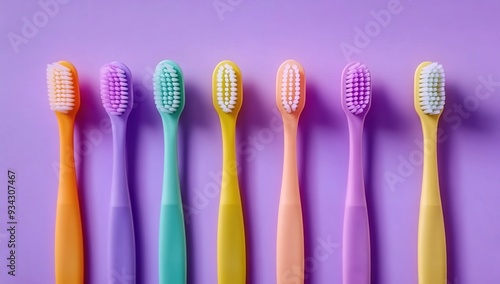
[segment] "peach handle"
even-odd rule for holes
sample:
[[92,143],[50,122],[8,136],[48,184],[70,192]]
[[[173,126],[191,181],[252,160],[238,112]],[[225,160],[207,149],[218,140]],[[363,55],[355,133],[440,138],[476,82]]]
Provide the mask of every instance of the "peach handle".
[[277,284],[294,283],[304,283],[304,241],[302,212],[299,187],[296,151],[297,121],[285,123],[284,134],[284,158],[282,184],[278,217],[277,248]]

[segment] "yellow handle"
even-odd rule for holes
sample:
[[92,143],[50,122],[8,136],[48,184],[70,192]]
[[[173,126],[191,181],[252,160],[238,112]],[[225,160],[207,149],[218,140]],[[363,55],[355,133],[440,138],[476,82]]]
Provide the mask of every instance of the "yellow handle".
[[218,235],[218,284],[241,284],[246,283],[246,261],[245,240],[244,221],[238,179],[235,144],[235,127],[236,119],[232,117],[221,118],[221,124],[223,140],[223,170],[221,191],[219,212]]
[[55,247],[55,266],[56,284],[84,284],[84,256],[82,226],[81,222],[74,157],[73,136],[73,118],[65,116],[59,116],[60,144],[60,168],[59,185],[56,218]]
[[239,284],[246,283],[246,266],[245,243],[242,211],[240,206],[235,204],[231,205],[227,204],[228,205],[221,205],[219,209],[218,245],[218,274],[219,284]]
[[445,231],[441,201],[438,175],[436,137],[437,119],[421,116],[424,140],[424,160],[422,189],[420,205],[419,227],[418,234],[418,266],[419,284],[446,284],[446,250]]

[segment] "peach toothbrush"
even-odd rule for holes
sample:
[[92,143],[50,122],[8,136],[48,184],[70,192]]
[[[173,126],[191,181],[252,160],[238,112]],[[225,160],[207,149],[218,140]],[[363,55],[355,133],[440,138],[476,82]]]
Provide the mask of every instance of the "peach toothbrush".
[[77,72],[74,66],[66,61],[60,61],[56,63],[48,64],[47,69],[47,75],[48,93],[51,110],[55,111],[59,126],[60,138],[60,160],[59,183],[55,229],[55,284],[84,284],[84,250],[81,217],[77,185],[76,170],[74,160],[74,126],[75,118],[80,106],[80,95]]
[[280,197],[278,217],[277,240],[277,284],[283,284],[288,283],[288,276],[293,272],[301,280],[293,283],[304,283],[304,243],[303,220],[299,185],[297,161],[297,134],[299,117],[305,105],[306,94],[305,90],[306,86],[305,75],[303,68],[297,61],[292,60],[288,60],[280,65],[277,75],[276,90],[276,104],[282,116],[284,127],[284,158],[281,193]]

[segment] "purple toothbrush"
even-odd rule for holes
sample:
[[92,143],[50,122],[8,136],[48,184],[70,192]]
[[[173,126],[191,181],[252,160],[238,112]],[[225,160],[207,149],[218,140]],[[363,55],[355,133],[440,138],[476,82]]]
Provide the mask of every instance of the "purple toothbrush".
[[133,223],[129,192],[127,178],[126,153],[126,130],[127,120],[133,105],[133,100],[130,71],[124,64],[117,62],[112,62],[101,67],[101,96],[103,105],[111,120],[113,136],[113,171],[111,193],[110,216],[109,251],[109,283],[136,283],[135,243]]
[[344,70],[342,76],[342,89],[341,93],[342,99],[342,107],[346,115],[348,121],[350,145],[349,156],[349,167],[344,216],[343,241],[343,284],[366,284],[370,283],[370,245],[369,226],[366,202],[363,176],[362,153],[362,145],[363,125],[365,117],[369,110],[371,102],[371,78],[369,70],[365,65],[358,62],[354,62],[347,65]]

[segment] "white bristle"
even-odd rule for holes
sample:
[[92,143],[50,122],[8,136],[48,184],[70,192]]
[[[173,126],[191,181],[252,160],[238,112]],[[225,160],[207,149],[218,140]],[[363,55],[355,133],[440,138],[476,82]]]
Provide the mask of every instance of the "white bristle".
[[75,104],[75,98],[73,82],[73,77],[72,73],[70,69],[58,63],[47,64],[47,78],[48,94],[50,106],[51,110],[58,111],[58,112],[67,113],[72,110]]
[[230,113],[236,106],[237,101],[238,97],[238,80],[237,75],[235,71],[232,66],[228,64],[224,64],[219,67],[217,71],[217,101],[222,111],[226,113]]
[[159,111],[164,113],[173,114],[177,112],[180,107],[182,103],[183,97],[183,92],[181,84],[179,82],[180,75],[176,69],[173,66],[166,62],[158,64],[153,78],[154,94],[154,99],[156,107]]
[[284,109],[287,113],[291,113],[297,110],[300,100],[301,81],[300,74],[300,70],[296,64],[286,64],[283,68],[282,76],[281,81],[281,94],[282,104]]
[[436,115],[441,113],[444,107],[445,101],[445,77],[444,70],[442,65],[435,62],[423,68],[422,69],[419,75],[419,98],[421,110],[426,114],[432,115]]

